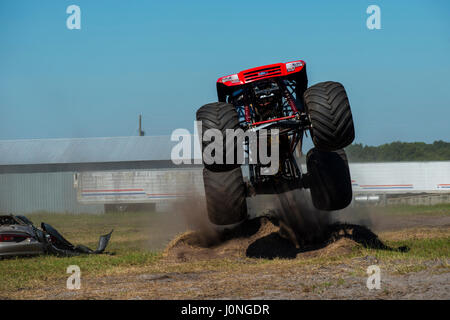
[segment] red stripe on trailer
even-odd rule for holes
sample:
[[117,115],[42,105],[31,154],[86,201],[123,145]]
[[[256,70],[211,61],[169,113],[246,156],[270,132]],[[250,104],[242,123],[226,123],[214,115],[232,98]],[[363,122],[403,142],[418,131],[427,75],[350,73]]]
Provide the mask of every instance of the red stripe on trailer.
[[411,187],[414,185],[410,184],[405,184],[401,185],[359,185],[362,187]]
[[109,190],[82,190],[82,192],[127,192],[140,191],[144,191],[144,189],[111,189]]
[[147,195],[152,196],[178,196],[178,195],[182,196],[185,194],[151,194],[147,193]]

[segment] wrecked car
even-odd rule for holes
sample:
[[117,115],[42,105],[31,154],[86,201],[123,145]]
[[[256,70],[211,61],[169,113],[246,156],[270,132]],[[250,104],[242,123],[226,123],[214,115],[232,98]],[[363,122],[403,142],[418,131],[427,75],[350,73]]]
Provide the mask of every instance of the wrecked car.
[[21,256],[47,254],[52,254],[60,256],[71,256],[83,254],[99,254],[103,253],[107,246],[113,231],[105,235],[100,236],[99,242],[96,251],[82,245],[74,245],[65,239],[57,230],[47,223],[41,222],[41,228],[35,227],[31,221],[26,217],[21,215],[11,215],[0,215],[0,257],[13,256]]

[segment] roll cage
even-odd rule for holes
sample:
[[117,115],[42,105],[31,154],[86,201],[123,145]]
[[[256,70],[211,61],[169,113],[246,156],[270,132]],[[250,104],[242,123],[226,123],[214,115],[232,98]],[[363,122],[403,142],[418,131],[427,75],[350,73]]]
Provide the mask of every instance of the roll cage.
[[[257,193],[273,193],[273,189],[285,188],[294,189],[299,187],[301,174],[293,155],[295,149],[303,137],[304,130],[309,128],[310,124],[303,105],[303,94],[307,88],[307,80],[306,65],[304,61],[298,60],[291,62],[263,66],[242,71],[236,74],[222,77],[217,80],[217,91],[219,101],[233,104],[237,110],[241,127],[246,130],[258,131],[262,129],[269,129],[274,128],[279,129],[280,139],[280,168],[278,176],[262,176],[259,169],[264,166],[258,164],[249,166],[250,183]],[[269,81],[274,82],[279,86],[281,94],[275,115],[262,119],[257,119],[255,108],[258,104],[251,91],[260,83]]]

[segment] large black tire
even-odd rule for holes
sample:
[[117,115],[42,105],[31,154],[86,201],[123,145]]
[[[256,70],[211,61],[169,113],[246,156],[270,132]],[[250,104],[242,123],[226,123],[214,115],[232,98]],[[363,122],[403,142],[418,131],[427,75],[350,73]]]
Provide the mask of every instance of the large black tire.
[[313,148],[308,153],[306,159],[308,173],[305,177],[307,186],[310,190],[313,204],[317,209],[330,211],[343,209],[351,203],[353,197],[351,179],[347,158],[344,150],[340,150],[332,152],[324,151]]
[[[231,104],[220,102],[207,104],[198,109],[196,116],[197,121],[202,121],[202,130],[203,134],[209,129],[217,129],[222,132],[223,140],[223,155],[222,164],[212,163],[214,164],[206,164],[203,158],[203,163],[206,168],[213,171],[227,171],[238,167],[241,165],[236,163],[237,153],[239,149],[234,144],[230,145],[226,145],[226,129],[231,129],[235,130],[240,128],[238,114],[236,108]],[[227,164],[226,161],[227,157],[227,153],[234,152],[234,164]],[[202,154],[204,149],[210,142],[201,141],[202,145]]]
[[242,222],[247,218],[246,191],[245,185],[242,174],[241,167],[229,171],[223,172],[214,172],[207,169],[203,169],[203,175],[207,208],[209,220],[212,223],[219,226],[232,225]]
[[332,151],[341,149],[351,144],[354,139],[355,135],[353,120],[348,98],[345,89],[341,83],[328,81],[316,84],[307,89],[304,94],[304,103],[311,122],[311,134],[314,145],[319,149],[327,151]]

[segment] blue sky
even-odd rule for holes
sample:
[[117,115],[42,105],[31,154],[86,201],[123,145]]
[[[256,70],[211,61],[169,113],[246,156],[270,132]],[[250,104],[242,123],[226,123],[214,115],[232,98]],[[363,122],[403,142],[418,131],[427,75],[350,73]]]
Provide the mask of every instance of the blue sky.
[[[450,2],[446,1],[235,1],[110,1],[63,0],[45,1],[1,0],[0,5],[0,139],[95,137],[136,135],[138,114],[143,113],[144,129],[147,135],[169,135],[176,127],[192,130],[196,109],[205,103],[216,101],[215,82],[218,77],[260,65],[302,59],[307,62],[310,84],[330,80],[342,82],[348,91],[356,128],[356,142],[373,145],[399,140],[431,142],[440,139],[450,141]],[[81,7],[81,30],[67,30],[66,25],[66,9],[71,3]],[[381,30],[367,30],[366,25],[366,9],[371,3],[381,7]]]

